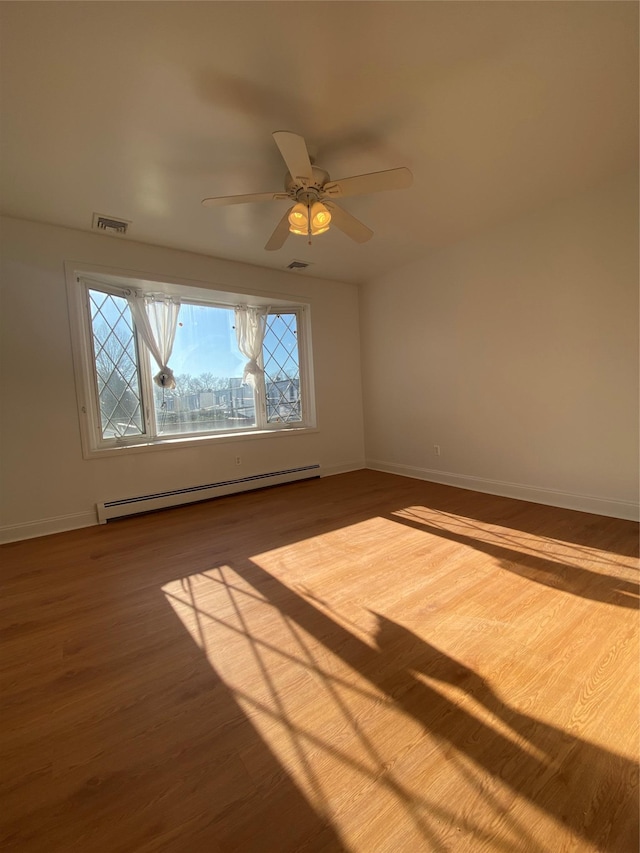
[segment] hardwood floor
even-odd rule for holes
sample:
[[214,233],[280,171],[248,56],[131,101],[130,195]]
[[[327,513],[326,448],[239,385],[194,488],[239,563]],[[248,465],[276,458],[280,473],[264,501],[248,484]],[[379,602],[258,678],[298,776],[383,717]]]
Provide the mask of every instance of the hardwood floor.
[[368,470],[246,494],[2,547],[2,804],[0,849],[28,853],[152,853],[238,853],[476,851],[599,851],[633,853],[638,850],[638,526],[628,522],[463,491]]

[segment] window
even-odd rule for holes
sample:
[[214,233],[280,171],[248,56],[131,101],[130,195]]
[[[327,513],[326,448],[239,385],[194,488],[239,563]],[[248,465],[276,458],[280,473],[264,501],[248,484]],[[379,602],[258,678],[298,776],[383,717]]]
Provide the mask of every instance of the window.
[[145,432],[141,399],[137,344],[130,312],[126,298],[112,294],[89,290],[94,362],[100,411],[102,438],[113,438],[131,434],[141,435]]
[[[75,274],[72,319],[76,322],[75,348],[85,455],[106,450],[145,446],[161,446],[178,441],[306,428],[314,426],[308,343],[308,305],[288,305],[275,298],[265,305],[265,299],[148,282],[96,278]],[[158,303],[172,304],[174,327],[165,341],[171,354],[161,366],[157,342],[144,327]],[[237,332],[239,323],[246,329],[239,311],[261,326],[253,351]]]

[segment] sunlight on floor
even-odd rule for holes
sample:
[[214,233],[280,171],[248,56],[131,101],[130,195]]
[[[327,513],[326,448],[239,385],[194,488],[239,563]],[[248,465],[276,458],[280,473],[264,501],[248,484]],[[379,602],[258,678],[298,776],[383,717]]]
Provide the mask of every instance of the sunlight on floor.
[[[410,506],[392,513],[392,517],[437,536],[442,536],[467,540],[470,547],[493,546],[499,558],[501,550],[523,556],[541,557],[551,567],[554,563],[578,569],[578,561],[582,570],[586,563],[588,570],[608,576],[615,568],[615,577],[621,581],[638,582],[638,561],[571,541],[571,530],[566,530],[566,537],[551,538],[508,527],[480,522],[468,517],[421,506]],[[634,595],[637,603],[638,591],[637,586],[626,591]]]
[[[541,636],[531,650],[530,681],[526,695],[515,690],[506,705],[482,674],[484,663],[478,644],[487,631],[504,631],[506,614],[476,613],[468,594],[458,604],[456,618],[443,616],[437,626],[438,647],[420,634],[433,625],[433,602],[410,611],[408,624],[399,624],[397,612],[376,613],[376,583],[362,587],[362,566],[353,574],[360,585],[358,601],[328,603],[306,583],[300,583],[277,551],[255,557],[239,570],[225,565],[166,584],[162,589],[169,603],[273,754],[316,810],[333,824],[349,850],[365,853],[406,849],[409,838],[415,850],[465,849],[465,839],[473,838],[477,850],[542,852],[535,835],[563,826],[560,819],[537,805],[534,795],[521,796],[495,772],[487,772],[469,749],[458,749],[445,727],[459,725],[466,735],[495,732],[503,751],[507,780],[514,762],[529,763],[547,781],[572,745],[561,729],[527,716],[542,689],[535,677],[551,665]],[[496,547],[535,557],[535,538],[518,531],[475,529],[472,521],[443,513],[425,515],[418,506],[399,511],[394,519],[371,519],[349,530],[351,541],[375,525],[391,534],[398,525],[426,526],[433,536],[465,536],[487,551],[491,564],[505,556],[489,550]],[[515,651],[522,652],[531,638],[518,636],[517,631],[506,647],[504,661],[491,660],[493,674],[507,673]],[[340,530],[304,546],[315,548],[317,566],[322,566],[323,546],[349,548],[347,534]],[[552,560],[570,560],[573,545],[554,541]],[[468,653],[465,662],[454,660],[444,653],[449,638]],[[593,571],[605,571],[611,556],[594,553],[588,555]],[[437,548],[430,547],[428,570],[438,573]],[[429,708],[435,708],[437,725],[425,725]],[[397,590],[399,604],[412,589]],[[579,850],[596,851],[584,838]],[[606,744],[623,752],[623,740]],[[402,658],[415,647],[422,656]],[[426,659],[434,665],[420,668],[417,659]],[[464,789],[464,809],[457,804]],[[457,595],[449,586],[442,595]]]

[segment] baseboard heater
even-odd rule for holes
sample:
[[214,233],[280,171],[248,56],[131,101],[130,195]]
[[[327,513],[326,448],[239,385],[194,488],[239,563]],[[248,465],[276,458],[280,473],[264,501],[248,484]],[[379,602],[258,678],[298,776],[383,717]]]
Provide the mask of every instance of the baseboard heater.
[[266,473],[152,494],[120,499],[97,504],[98,523],[103,524],[110,519],[206,500],[211,498],[307,479],[320,477],[320,464],[313,464],[307,466]]

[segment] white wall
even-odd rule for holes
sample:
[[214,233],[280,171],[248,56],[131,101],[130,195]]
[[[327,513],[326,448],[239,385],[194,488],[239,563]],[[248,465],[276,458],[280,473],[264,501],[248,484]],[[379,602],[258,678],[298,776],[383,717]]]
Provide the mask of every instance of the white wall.
[[[96,502],[239,476],[233,457],[243,456],[242,476],[317,462],[328,472],[362,467],[365,457],[359,380],[358,295],[356,286],[304,277],[68,229],[6,218],[1,220],[2,256],[2,369],[0,469],[0,538],[11,539],[94,523]],[[627,176],[582,196],[533,214],[474,239],[434,252],[420,262],[371,281],[360,288],[365,435],[368,466],[477,489],[624,517],[636,516],[638,493],[638,236],[637,183]],[[84,460],[81,452],[63,264],[67,260],[194,280],[224,288],[245,287],[310,299],[319,426],[317,433],[217,443],[168,451]],[[433,444],[441,445],[442,456],[433,455]],[[349,407],[334,403],[349,398]]]
[[[439,250],[424,260],[371,281],[361,289],[361,323],[366,453],[369,466],[476,489],[623,517],[637,516],[638,486],[638,242],[637,175],[627,175],[587,193],[493,230],[473,240]],[[441,456],[434,455],[433,444],[441,445]]]
[[[327,473],[364,466],[364,455],[359,354],[357,286],[280,272],[48,225],[5,218],[1,220],[2,256],[2,369],[0,538],[7,540],[95,523],[95,503],[99,502],[319,462]],[[143,453],[127,453],[122,458],[82,459],[71,350],[64,266],[65,260],[94,264],[208,283],[221,289],[246,288],[310,299],[318,425],[318,432],[217,443],[208,442],[196,447]],[[242,468],[235,467],[234,456],[242,455]]]

